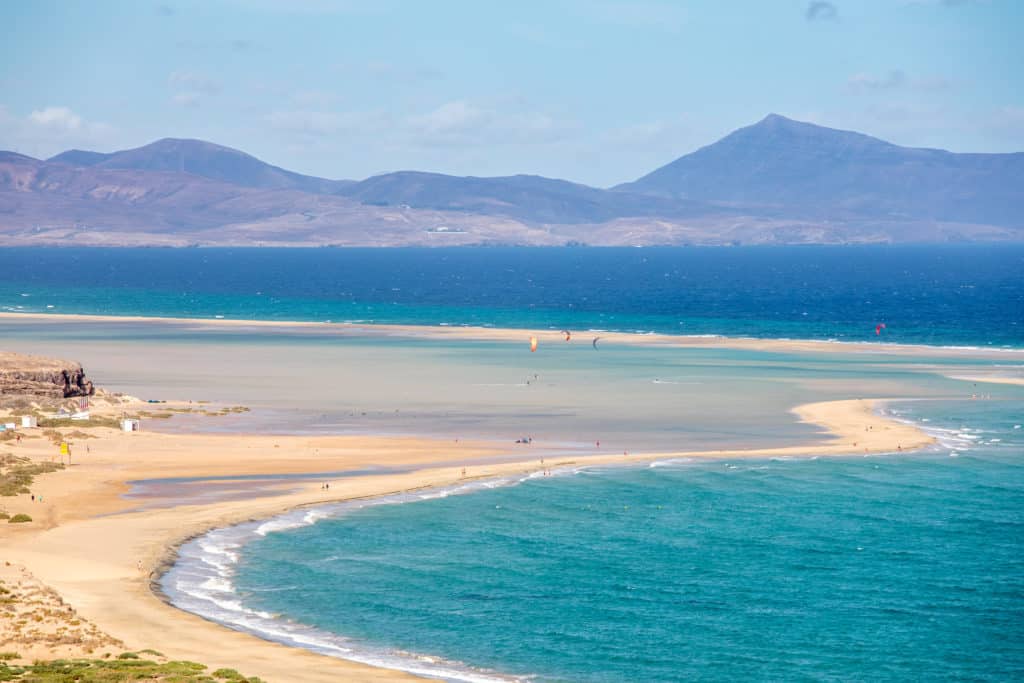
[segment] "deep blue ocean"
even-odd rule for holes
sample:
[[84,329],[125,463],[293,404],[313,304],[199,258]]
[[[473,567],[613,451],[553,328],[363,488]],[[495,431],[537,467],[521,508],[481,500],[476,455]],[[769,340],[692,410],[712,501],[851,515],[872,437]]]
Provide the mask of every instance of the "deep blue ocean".
[[[906,246],[687,248],[193,249],[0,248],[0,310],[274,320],[331,321],[653,331],[666,333],[1024,347],[1024,245]],[[887,325],[880,336],[874,333],[879,323]]]

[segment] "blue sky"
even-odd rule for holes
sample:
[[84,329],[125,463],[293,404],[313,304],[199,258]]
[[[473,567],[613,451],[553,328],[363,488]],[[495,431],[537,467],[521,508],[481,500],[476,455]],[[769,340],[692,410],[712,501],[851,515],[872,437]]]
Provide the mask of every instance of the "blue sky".
[[772,112],[833,127],[853,129],[906,145],[989,152],[1024,151],[1024,3],[1011,0],[768,0],[677,1],[561,0],[505,2],[428,0],[166,0],[129,2],[0,2],[0,147],[42,158],[72,147],[109,151],[141,145],[162,137],[196,137],[235,147],[292,170],[334,178],[360,178],[401,168],[476,175],[534,173],[602,186],[630,180]]

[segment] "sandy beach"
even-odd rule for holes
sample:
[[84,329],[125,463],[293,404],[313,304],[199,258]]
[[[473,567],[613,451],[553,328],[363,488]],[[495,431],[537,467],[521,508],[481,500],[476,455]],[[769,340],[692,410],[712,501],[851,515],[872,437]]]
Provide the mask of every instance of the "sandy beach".
[[[76,441],[71,467],[39,478],[32,490],[44,502],[15,499],[6,506],[31,511],[34,522],[22,525],[0,525],[4,561],[25,567],[32,577],[53,590],[101,633],[132,648],[155,648],[170,657],[201,661],[213,667],[232,667],[268,681],[407,680],[409,675],[291,648],[227,629],[167,605],[153,589],[161,568],[173,559],[174,548],[183,541],[212,528],[273,515],[295,507],[445,485],[460,481],[587,464],[607,465],[665,458],[743,458],[855,454],[908,451],[931,443],[932,439],[915,427],[879,416],[877,401],[859,399],[808,404],[793,408],[794,418],[822,427],[828,434],[817,444],[765,449],[587,455],[541,460],[544,451],[512,451],[506,444],[418,438],[372,437],[298,437],[294,436],[124,433],[109,429],[93,429],[94,438]],[[320,480],[292,482],[273,495],[135,510],[140,502],[123,498],[132,481],[157,478],[336,472],[374,467],[407,467],[410,471],[331,479],[329,492],[322,489]],[[37,460],[53,459],[57,448],[44,438],[28,438],[6,450]]]

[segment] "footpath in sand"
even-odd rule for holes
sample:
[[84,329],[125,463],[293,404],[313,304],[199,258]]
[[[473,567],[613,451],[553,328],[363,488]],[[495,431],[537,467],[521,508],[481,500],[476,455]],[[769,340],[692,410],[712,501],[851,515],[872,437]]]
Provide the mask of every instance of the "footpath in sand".
[[[39,477],[32,487],[34,501],[27,494],[3,500],[8,509],[31,512],[33,523],[0,525],[0,560],[14,564],[3,568],[22,590],[41,591],[54,606],[50,632],[72,633],[70,621],[86,624],[79,653],[121,642],[132,649],[153,648],[173,658],[200,661],[213,668],[230,667],[271,682],[302,681],[409,681],[413,676],[288,647],[228,629],[168,605],[154,591],[155,581],[180,542],[212,528],[273,515],[294,507],[451,484],[472,479],[522,474],[546,468],[624,463],[676,457],[737,458],[878,453],[910,450],[929,444],[933,440],[917,428],[879,416],[875,400],[846,400],[803,405],[792,410],[800,420],[820,425],[829,434],[818,443],[768,449],[549,457],[541,466],[542,451],[509,451],[505,444],[437,439],[378,437],[300,437],[294,436],[125,433],[106,428],[92,429],[93,437],[76,442],[71,467]],[[258,496],[207,503],[149,506],[123,497],[133,481],[153,478],[264,475],[353,471],[376,466],[402,469],[391,473],[329,479],[330,490],[323,490],[320,479],[290,481]],[[47,439],[34,435],[17,443],[0,443],[0,449],[37,461],[54,459],[55,445]],[[70,650],[45,645],[27,650],[33,656],[66,656]],[[61,622],[60,608],[74,610]],[[18,648],[1,642],[0,650]]]

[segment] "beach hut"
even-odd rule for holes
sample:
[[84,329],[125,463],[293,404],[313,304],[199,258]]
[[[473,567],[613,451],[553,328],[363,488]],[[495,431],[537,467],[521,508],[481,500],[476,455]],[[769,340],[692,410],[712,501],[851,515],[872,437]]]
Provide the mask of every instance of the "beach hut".
[[17,427],[16,423],[12,422],[8,423],[5,423],[4,426],[6,430],[15,430]]
[[139,419],[125,418],[121,420],[121,427],[124,432],[131,432],[140,431],[141,423]]
[[38,418],[34,415],[26,415],[21,417],[21,424],[22,428],[38,428]]

